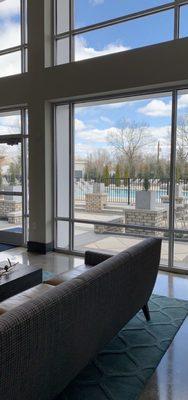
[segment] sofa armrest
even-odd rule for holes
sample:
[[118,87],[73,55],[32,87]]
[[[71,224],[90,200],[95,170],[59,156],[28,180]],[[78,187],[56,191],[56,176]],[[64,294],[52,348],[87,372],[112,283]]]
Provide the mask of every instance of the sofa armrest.
[[94,266],[101,263],[102,262],[112,257],[112,255],[101,253],[90,251],[86,251],[85,254],[85,264],[87,265]]

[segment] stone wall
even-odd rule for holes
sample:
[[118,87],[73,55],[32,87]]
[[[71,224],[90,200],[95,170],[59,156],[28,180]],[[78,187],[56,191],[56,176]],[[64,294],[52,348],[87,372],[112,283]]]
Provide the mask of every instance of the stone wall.
[[[183,196],[179,197],[180,196],[176,197],[175,196],[175,200],[176,204],[183,204],[184,202],[184,198]],[[165,196],[161,196],[161,199],[162,203],[169,203],[169,196],[167,195],[163,195]]]
[[[164,209],[159,210],[129,209],[125,209],[124,213],[125,217],[125,224],[134,225],[140,226],[138,225],[155,228],[165,227],[165,226],[167,222],[167,211]],[[160,232],[156,232],[151,230],[144,230],[144,228],[139,229],[137,228],[125,228],[125,233],[135,233],[140,235],[157,236],[161,236]]]
[[10,200],[8,200],[0,199],[0,218],[4,218],[8,219],[10,213],[18,212],[22,212],[22,202],[20,201],[21,202]]
[[[95,224],[94,227],[94,232],[96,233],[100,233],[100,234],[109,232],[110,233],[124,233],[125,229],[124,227],[115,226],[103,225]],[[123,218],[119,217],[121,218],[114,218],[108,221],[109,223],[118,224],[122,224],[124,223]]]

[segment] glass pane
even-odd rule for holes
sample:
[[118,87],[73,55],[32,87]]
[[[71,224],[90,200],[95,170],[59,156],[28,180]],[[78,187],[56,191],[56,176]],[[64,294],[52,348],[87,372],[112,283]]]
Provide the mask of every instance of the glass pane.
[[14,135],[21,134],[21,115],[20,111],[11,111],[9,112],[0,112],[0,135]]
[[0,231],[4,230],[9,232],[18,233],[22,233],[22,196],[16,196],[8,195],[10,196],[0,195]]
[[21,41],[20,10],[20,0],[6,0],[0,2],[0,50],[13,47],[19,45],[20,45]]
[[57,167],[57,217],[69,217],[69,203],[70,205],[69,196],[69,188],[70,184],[69,177],[69,105],[63,106],[56,106],[56,145]]
[[120,0],[89,0],[91,1],[85,0],[74,0],[75,22],[75,27],[81,27],[89,25],[110,19],[116,18],[125,15],[133,13],[154,7],[156,7],[172,1],[170,0],[128,0],[124,1]]
[[2,190],[14,192],[21,192],[22,190],[22,172],[21,163],[22,165],[21,158],[21,143],[17,144],[14,144],[0,143],[0,190]]
[[17,74],[21,73],[21,53],[22,52],[19,51],[15,52],[3,55],[0,55],[0,77],[8,76]]
[[182,230],[188,230],[188,91],[179,91],[178,100],[178,113],[177,132],[176,155],[176,187],[175,216],[175,228]]
[[80,105],[75,105],[75,143],[74,176],[75,180],[74,191],[74,209],[76,219],[98,221],[103,224],[97,227],[98,231],[107,231],[107,224],[112,224],[140,225],[155,228],[168,228],[169,209],[170,172],[172,97],[168,95],[151,96],[107,101],[90,102]]
[[180,7],[180,38],[182,38],[188,36],[188,5],[187,5]]
[[178,91],[178,105],[177,128],[176,156],[176,175],[175,198],[175,207],[174,211],[175,219],[174,223],[176,229],[180,230],[174,234],[175,243],[174,248],[174,266],[181,268],[188,269],[188,254],[187,250],[188,246],[188,90],[186,91]]
[[23,52],[24,57],[25,67],[23,71],[21,72],[28,72],[28,49],[24,49],[26,50],[22,50]]
[[57,224],[57,247],[63,249],[69,249],[69,222],[63,221],[58,221]]
[[64,63],[69,63],[70,59],[69,54],[70,54],[69,43],[69,37],[68,37],[61,39],[57,40],[57,44],[56,42],[57,48],[57,65],[66,64]]
[[179,233],[175,233],[174,238],[175,238],[174,251],[174,267],[188,270],[188,250],[187,252],[188,246],[188,234]]
[[25,134],[28,135],[29,133],[28,118],[28,110],[26,110],[25,115],[25,120],[26,118],[25,123]]
[[115,229],[111,228],[111,231],[107,232],[104,234],[96,232],[95,225],[78,223],[74,223],[74,229],[75,235],[74,240],[75,246],[74,250],[80,251],[84,251],[89,250],[102,252],[111,254],[115,254],[124,250],[125,250],[131,246],[136,244],[142,241],[145,237],[154,236],[163,238],[162,246],[161,259],[161,264],[166,265],[168,264],[168,238],[165,238],[162,232],[154,232],[148,235],[146,231],[142,231],[139,235],[130,234],[126,234],[126,232],[119,232]]
[[24,9],[25,13],[25,23],[24,28],[25,38],[25,42],[28,43],[28,6],[27,1],[29,0],[25,0],[24,2],[24,6],[25,10]]
[[170,11],[158,13],[153,15],[129,21],[108,27],[77,35],[75,41],[75,61],[79,60],[86,59],[133,49],[146,46],[171,40],[173,39],[174,31],[174,21],[173,17],[174,13],[171,9]]
[[63,33],[69,30],[69,0],[57,0],[57,21],[57,33]]

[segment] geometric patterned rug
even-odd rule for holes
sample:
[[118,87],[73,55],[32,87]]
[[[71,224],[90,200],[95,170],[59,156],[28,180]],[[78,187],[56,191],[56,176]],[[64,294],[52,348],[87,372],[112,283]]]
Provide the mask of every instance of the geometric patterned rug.
[[188,301],[184,301],[156,295],[152,295],[149,304],[151,319],[150,323],[146,321],[141,311],[130,321],[81,373],[73,380],[56,400],[138,400],[143,389],[148,380],[152,375],[186,317],[188,313]]

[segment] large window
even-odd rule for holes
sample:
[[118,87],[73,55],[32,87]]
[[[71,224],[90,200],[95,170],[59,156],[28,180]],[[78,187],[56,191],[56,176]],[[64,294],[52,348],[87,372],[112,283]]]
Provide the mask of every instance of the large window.
[[188,91],[179,91],[177,99],[177,120],[176,143],[176,148],[175,181],[175,197],[174,220],[174,237],[175,241],[174,248],[174,262],[175,266],[179,266],[183,268],[187,268],[188,266],[187,244],[188,238]]
[[21,73],[26,71],[27,57],[27,48],[26,44],[27,40],[27,24],[26,17],[27,13],[26,6],[27,8],[26,0],[5,0],[0,2],[0,77],[2,77]]
[[54,48],[55,64],[61,64],[100,56],[128,50],[168,41],[179,38],[184,37],[188,35],[187,22],[187,1],[154,0],[150,1],[130,0],[126,1],[116,0],[105,0],[101,1],[91,0],[55,0],[54,4],[55,16]]
[[84,103],[57,105],[56,110],[56,158],[57,164],[56,195],[56,246],[61,249],[82,252],[88,249],[100,250],[115,253],[149,236],[161,237],[163,242],[161,264],[188,269],[188,259],[186,253],[188,234],[188,125],[187,117],[188,111],[188,91],[177,91],[143,96],[91,101]]
[[16,244],[22,244],[26,242],[27,236],[28,199],[28,143],[27,112],[27,108],[16,108],[18,109],[6,110],[0,110],[0,241]]

